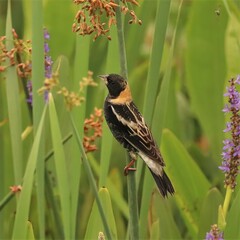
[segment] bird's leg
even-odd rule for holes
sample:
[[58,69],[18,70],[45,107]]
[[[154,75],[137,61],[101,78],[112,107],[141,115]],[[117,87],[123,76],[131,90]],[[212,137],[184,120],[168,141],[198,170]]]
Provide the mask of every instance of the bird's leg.
[[131,152],[130,153],[131,160],[124,168],[124,175],[127,176],[129,171],[136,171],[136,168],[132,168],[132,167],[134,164],[137,158],[136,154]]

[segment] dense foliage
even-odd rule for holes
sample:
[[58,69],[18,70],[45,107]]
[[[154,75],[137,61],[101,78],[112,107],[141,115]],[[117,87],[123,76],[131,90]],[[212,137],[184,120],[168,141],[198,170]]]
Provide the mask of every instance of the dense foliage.
[[[7,239],[165,239],[240,239],[240,225],[239,156],[239,110],[240,38],[238,32],[240,28],[240,4],[236,1],[181,1],[159,0],[154,1],[72,0],[32,0],[1,0],[0,5],[0,192],[0,239]],[[113,138],[103,118],[102,107],[107,92],[104,85],[96,76],[108,73],[117,73],[128,77],[134,101],[143,114],[159,146],[166,164],[166,171],[177,193],[166,199],[162,198],[141,159],[136,164],[137,171],[124,177],[123,170],[128,159],[124,150]]]

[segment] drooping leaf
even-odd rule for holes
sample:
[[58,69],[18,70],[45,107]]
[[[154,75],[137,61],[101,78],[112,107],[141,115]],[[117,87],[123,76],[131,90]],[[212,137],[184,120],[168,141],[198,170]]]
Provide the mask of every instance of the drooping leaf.
[[209,188],[210,184],[195,162],[188,153],[180,141],[177,139],[173,133],[166,129],[164,129],[162,137],[162,144],[161,149],[163,157],[166,163],[166,170],[174,186],[176,192],[174,196],[178,205],[181,210],[182,215],[193,237],[196,237],[198,229],[199,210],[203,200],[203,196],[205,195]]

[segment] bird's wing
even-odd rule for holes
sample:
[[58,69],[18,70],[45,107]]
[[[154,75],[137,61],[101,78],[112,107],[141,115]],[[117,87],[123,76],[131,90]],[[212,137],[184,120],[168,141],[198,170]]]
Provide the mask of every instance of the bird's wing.
[[113,113],[121,124],[124,129],[124,137],[126,141],[139,151],[148,157],[152,160],[163,166],[164,164],[162,157],[150,131],[144,120],[144,119],[133,102],[122,105],[111,105],[112,111]]

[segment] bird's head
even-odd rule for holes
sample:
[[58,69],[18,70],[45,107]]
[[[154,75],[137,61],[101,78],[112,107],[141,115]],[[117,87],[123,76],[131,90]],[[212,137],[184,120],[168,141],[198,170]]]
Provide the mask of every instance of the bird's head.
[[105,83],[108,89],[110,97],[112,98],[116,98],[119,97],[122,92],[124,92],[128,85],[127,81],[121,76],[117,74],[110,74],[108,75],[99,75],[99,76]]

